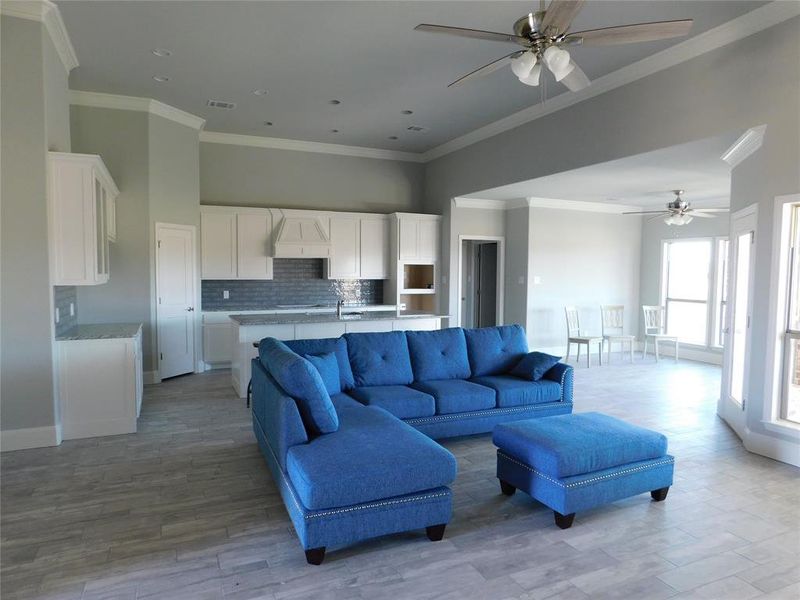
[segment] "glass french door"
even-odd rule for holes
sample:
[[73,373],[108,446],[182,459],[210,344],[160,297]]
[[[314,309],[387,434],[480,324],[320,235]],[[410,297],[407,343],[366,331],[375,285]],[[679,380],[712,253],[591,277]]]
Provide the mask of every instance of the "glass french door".
[[757,221],[757,214],[754,206],[739,211],[732,216],[729,250],[730,268],[728,298],[724,336],[725,359],[723,368],[722,391],[718,411],[721,417],[738,433],[744,427],[749,378],[749,360],[750,350],[755,248],[755,233]]

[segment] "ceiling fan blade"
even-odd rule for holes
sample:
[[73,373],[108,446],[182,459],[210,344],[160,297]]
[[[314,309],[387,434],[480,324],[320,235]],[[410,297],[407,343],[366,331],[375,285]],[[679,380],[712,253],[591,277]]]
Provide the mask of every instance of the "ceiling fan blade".
[[566,76],[562,78],[561,83],[565,85],[570,91],[575,92],[583,89],[589,86],[591,82],[584,72],[574,61],[570,61],[573,66],[573,70]]
[[664,218],[668,216],[668,213],[661,213],[663,214],[659,214],[646,218],[645,221],[648,222],[655,221],[655,220]]
[[687,215],[692,217],[709,218],[714,218],[717,216],[714,214],[704,213],[698,212],[695,210],[691,210],[686,213]]
[[699,208],[697,209],[692,209],[692,212],[719,213],[726,213],[731,210],[727,208]]
[[693,19],[644,23],[597,29],[572,33],[565,37],[565,42],[576,41],[580,38],[582,44],[588,46],[600,46],[652,41],[684,36],[688,34],[693,24]]
[[459,85],[467,81],[481,76],[486,75],[499,69],[510,63],[512,59],[524,53],[524,51],[519,50],[511,53],[485,65],[463,76],[449,84],[448,87],[451,87]]
[[571,23],[583,6],[585,0],[552,0],[546,11],[539,30],[548,35],[554,36],[564,34],[568,29]]
[[428,24],[419,24],[414,29],[418,31],[423,31],[435,33],[440,33],[462,37],[492,41],[511,42],[529,46],[529,39],[512,34],[508,34],[465,28]]
[[646,211],[628,212],[624,212],[620,214],[628,215],[632,215],[655,214],[670,214],[669,211],[659,210],[657,211]]

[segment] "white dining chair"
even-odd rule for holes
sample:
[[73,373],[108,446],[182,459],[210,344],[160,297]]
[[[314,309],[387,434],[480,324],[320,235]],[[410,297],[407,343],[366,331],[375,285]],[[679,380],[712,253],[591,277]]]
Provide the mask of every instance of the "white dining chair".
[[572,306],[566,306],[565,311],[568,335],[568,344],[566,356],[566,361],[569,360],[571,345],[578,344],[577,361],[580,361],[581,345],[587,345],[587,368],[590,367],[591,344],[598,344],[598,364],[602,366],[602,360],[603,340],[602,336],[594,336],[583,334],[580,327],[579,317],[579,313],[576,307]]
[[678,337],[666,334],[664,330],[664,317],[665,309],[661,306],[655,306],[643,305],[644,329],[645,333],[643,353],[643,359],[646,358],[648,339],[652,339],[654,343],[655,350],[654,350],[656,362],[659,362],[659,343],[662,342],[674,343],[674,353],[676,362],[678,361],[679,353],[679,342]]
[[626,343],[629,349],[631,362],[633,362],[635,337],[636,336],[624,333],[624,305],[600,305],[601,316],[601,334],[607,347],[607,364],[610,364],[612,348],[612,344],[616,343],[620,344],[620,355],[625,349]]

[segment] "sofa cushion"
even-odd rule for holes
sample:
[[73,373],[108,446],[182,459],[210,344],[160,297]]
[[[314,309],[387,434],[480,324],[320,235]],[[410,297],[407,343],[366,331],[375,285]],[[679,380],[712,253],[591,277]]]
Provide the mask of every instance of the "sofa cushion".
[[342,409],[340,429],[336,432],[290,448],[287,458],[287,473],[301,501],[306,508],[316,510],[343,507],[422,491],[450,484],[455,478],[457,465],[453,455],[428,437],[383,411],[372,407]]
[[561,396],[561,387],[559,383],[551,380],[543,379],[535,382],[509,375],[498,375],[494,376],[478,377],[469,381],[494,389],[497,394],[497,407],[509,407],[559,401]]
[[456,379],[468,379],[470,375],[470,369],[464,332],[462,328],[450,328],[432,331],[407,331],[406,334],[414,377],[414,381],[422,381]]
[[361,387],[353,389],[349,393],[360,402],[367,405],[380,407],[400,419],[430,416],[435,414],[435,402],[433,397],[427,394],[403,385],[392,385],[390,386],[383,386]]
[[493,440],[498,448],[549,476],[560,478],[589,473],[630,463],[659,458],[666,455],[667,441],[665,436],[657,432],[639,427],[600,413],[581,413],[577,414],[554,416],[542,419],[529,419],[499,425],[494,429]]
[[496,392],[491,388],[459,379],[447,379],[432,381],[416,382],[411,385],[417,389],[434,397],[436,405],[436,414],[448,414],[493,409],[496,405]]
[[303,357],[310,362],[315,367],[319,373],[327,390],[330,395],[338,394],[342,391],[338,365],[338,362],[334,351],[326,354],[317,355],[307,354]]
[[541,379],[547,371],[557,364],[561,358],[540,352],[531,352],[522,357],[518,363],[510,372],[509,374],[532,381],[537,381]]
[[264,338],[259,345],[259,353],[261,362],[276,381],[286,393],[296,400],[298,408],[306,428],[310,433],[319,434],[331,433],[338,429],[338,417],[319,372],[310,362],[293,352],[282,342],[273,338]]
[[343,409],[350,408],[363,408],[362,404],[354,399],[346,393],[339,393],[337,394],[331,395],[331,400],[338,414],[340,414]]
[[348,352],[354,376],[356,387],[366,386],[406,385],[413,381],[413,376],[405,333],[399,332],[363,333],[355,333],[345,334]]
[[344,338],[338,338],[311,339],[301,340],[294,340],[285,342],[288,347],[298,354],[303,355],[309,354],[320,355],[335,351],[339,368],[340,381],[342,390],[346,390],[352,388],[355,384],[352,371],[349,360],[347,348],[347,344]]
[[466,341],[470,366],[473,377],[508,373],[528,351],[525,333],[520,324],[464,330]]

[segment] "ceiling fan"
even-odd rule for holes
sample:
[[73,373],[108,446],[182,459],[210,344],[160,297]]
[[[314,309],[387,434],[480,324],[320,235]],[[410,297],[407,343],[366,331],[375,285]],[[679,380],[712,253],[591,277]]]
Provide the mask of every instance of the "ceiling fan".
[[726,208],[719,208],[695,209],[691,208],[690,203],[681,197],[685,190],[672,190],[675,195],[675,199],[667,203],[665,210],[651,211],[627,212],[622,214],[643,215],[647,214],[654,215],[647,219],[648,221],[664,217],[664,222],[668,225],[684,225],[690,223],[694,217],[707,218],[714,218],[716,213],[725,213],[730,211]]
[[577,91],[589,85],[590,81],[583,71],[578,67],[564,48],[578,45],[593,46],[614,45],[665,39],[687,35],[693,23],[692,19],[633,24],[568,33],[571,23],[583,6],[585,0],[552,0],[545,11],[544,0],[540,0],[540,10],[529,14],[517,20],[513,26],[513,34],[500,33],[466,28],[427,24],[417,25],[415,30],[493,41],[516,43],[522,47],[459,78],[447,86],[451,87],[497,70],[508,64],[521,83],[531,86],[538,86],[543,63],[556,78],[572,91]]

